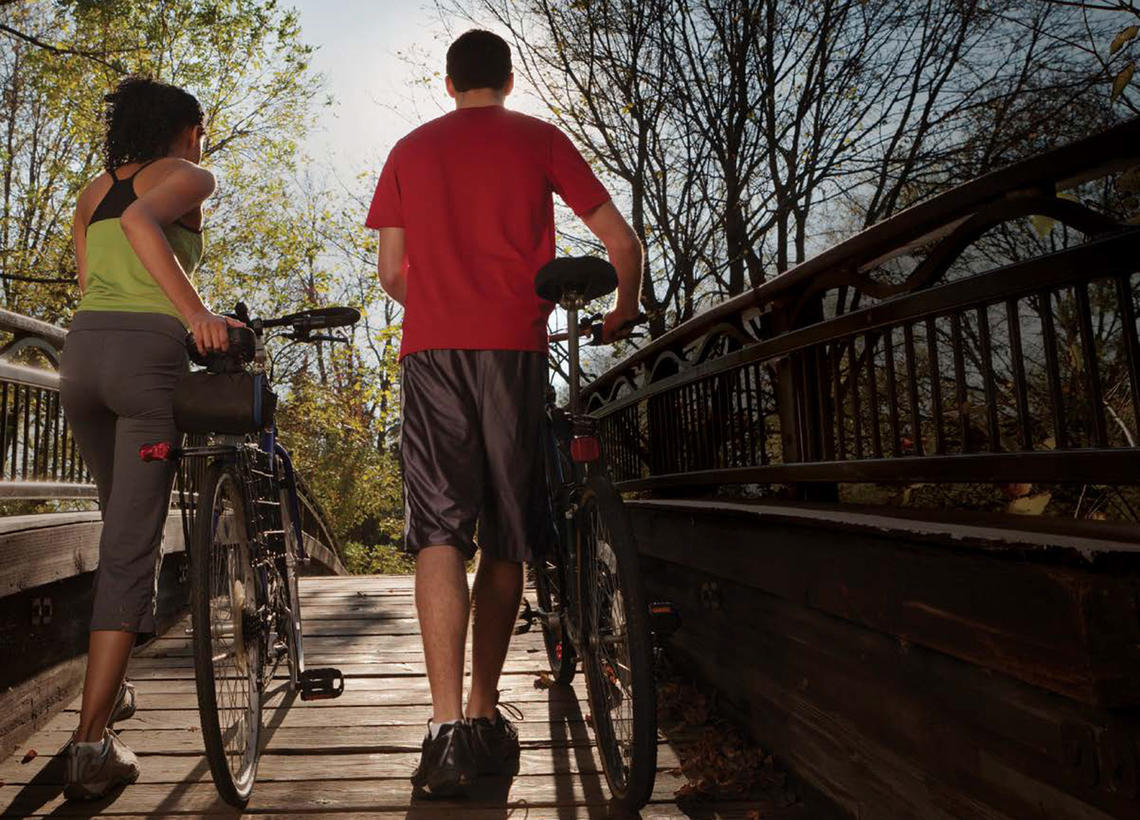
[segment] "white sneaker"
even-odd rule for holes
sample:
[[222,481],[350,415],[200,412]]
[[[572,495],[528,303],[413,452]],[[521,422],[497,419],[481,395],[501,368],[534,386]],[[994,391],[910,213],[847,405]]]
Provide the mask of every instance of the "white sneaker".
[[101,798],[115,788],[133,783],[138,779],[140,770],[136,755],[122,742],[114,732],[107,729],[102,743],[78,743],[73,740],[63,750],[67,767],[67,782],[63,795],[69,800],[93,800]]
[[136,691],[134,685],[124,680],[111,711],[108,723],[113,726],[116,722],[126,720],[132,717],[136,711]]

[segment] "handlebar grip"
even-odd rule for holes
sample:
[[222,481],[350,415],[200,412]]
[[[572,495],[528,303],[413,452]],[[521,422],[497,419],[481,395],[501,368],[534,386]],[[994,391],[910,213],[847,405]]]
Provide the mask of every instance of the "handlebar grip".
[[225,351],[208,351],[204,356],[199,352],[192,333],[186,333],[185,346],[189,357],[192,362],[200,366],[209,367],[224,358],[234,359],[243,362],[251,361],[254,357],[256,348],[256,338],[253,330],[248,327],[238,327],[228,326],[229,349]]

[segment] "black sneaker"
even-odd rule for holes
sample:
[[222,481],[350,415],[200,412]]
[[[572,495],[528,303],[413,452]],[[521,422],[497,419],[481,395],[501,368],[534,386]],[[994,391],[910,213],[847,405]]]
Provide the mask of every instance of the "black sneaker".
[[412,775],[411,780],[417,795],[430,798],[455,796],[463,792],[476,779],[476,766],[472,750],[471,729],[465,721],[443,725],[436,738],[431,739],[430,728],[424,739],[420,764]]
[[[494,718],[475,718],[470,721],[471,727],[472,743],[477,770],[480,775],[516,775],[519,770],[520,747],[517,728],[496,706]],[[521,714],[517,709],[506,704],[501,704],[512,710],[516,719],[521,719]]]

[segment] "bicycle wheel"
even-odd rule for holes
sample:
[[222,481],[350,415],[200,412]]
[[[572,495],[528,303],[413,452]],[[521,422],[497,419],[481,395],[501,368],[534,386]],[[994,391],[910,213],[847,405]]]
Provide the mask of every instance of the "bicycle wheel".
[[576,651],[564,627],[564,620],[567,616],[563,595],[565,574],[561,545],[552,546],[551,554],[536,559],[533,564],[536,594],[539,608],[549,616],[543,623],[543,637],[553,679],[560,684],[568,684],[573,680],[576,670]]
[[606,476],[598,474],[589,477],[578,516],[580,549],[582,549],[581,600],[586,612],[587,637],[583,657],[594,730],[607,781],[616,802],[635,812],[649,800],[655,777],[657,752],[656,704],[647,606],[641,584],[637,552],[628,515],[616,490]]
[[285,625],[283,631],[288,642],[288,657],[290,673],[290,688],[298,692],[304,665],[303,634],[297,575],[296,571],[300,554],[293,514],[292,502],[293,496],[289,489],[283,488],[280,493],[281,522],[284,535],[283,578],[289,623]]
[[193,649],[199,713],[206,754],[217,790],[225,801],[239,808],[245,805],[253,789],[259,754],[262,661],[261,634],[256,618],[258,587],[251,559],[241,479],[233,467],[219,462],[209,465],[199,492],[199,506],[192,548],[192,597]]
[[563,513],[563,505],[558,496],[572,468],[559,446],[553,433],[549,430],[546,434],[546,470],[552,535],[547,553],[536,557],[532,564],[538,607],[549,616],[542,624],[544,642],[552,675],[558,684],[569,684],[575,677],[577,654],[566,628],[571,602],[565,592],[570,591],[566,580],[572,577],[573,568],[568,566],[565,544],[567,525]]

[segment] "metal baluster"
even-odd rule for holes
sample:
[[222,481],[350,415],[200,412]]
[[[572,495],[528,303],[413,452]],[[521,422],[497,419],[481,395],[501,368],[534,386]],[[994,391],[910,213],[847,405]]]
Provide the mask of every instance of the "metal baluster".
[[835,445],[834,432],[829,412],[831,392],[827,377],[828,367],[825,345],[821,344],[813,347],[816,365],[816,388],[818,396],[817,408],[818,412],[818,426],[822,440],[822,460],[830,461],[835,459]]
[[9,423],[8,419],[9,389],[9,384],[5,382],[0,385],[0,478],[3,474],[6,460],[8,439]]
[[1136,315],[1129,275],[1123,275],[1116,278],[1117,295],[1124,334],[1133,409],[1133,425],[1140,428],[1140,341],[1137,337]]
[[851,404],[851,411],[855,452],[856,460],[862,460],[864,456],[861,411],[858,379],[859,371],[855,346],[856,337],[851,336],[848,346],[848,388]]
[[874,334],[869,334],[864,337],[868,386],[869,396],[869,418],[871,429],[873,457],[880,460],[883,456],[881,434],[879,422],[879,402],[877,386],[875,354],[878,340]]
[[43,389],[35,389],[35,409],[33,425],[32,477],[37,479],[41,477],[42,446],[41,419],[43,415],[44,405]]
[[930,370],[932,413],[935,432],[935,451],[937,455],[945,455],[945,442],[940,364],[937,346],[937,331],[934,317],[929,317],[926,321],[928,359]]
[[912,428],[914,454],[921,457],[924,453],[924,449],[922,437],[921,412],[919,401],[916,367],[916,358],[912,325],[907,323],[904,327],[904,344],[909,396]]
[[950,316],[955,373],[956,397],[959,421],[960,441],[960,452],[965,453],[970,452],[970,420],[965,368],[963,339],[960,314],[955,313]]
[[837,460],[846,460],[846,445],[844,403],[840,370],[841,351],[838,342],[833,342],[832,347],[832,370],[835,398],[833,405],[835,412],[835,419],[837,434]]
[[1032,446],[1024,363],[1021,341],[1021,333],[1017,301],[1015,297],[1006,301],[1006,309],[1010,340],[1010,353],[1015,382],[1015,399],[1017,407],[1021,449],[1030,450]]
[[898,397],[896,381],[894,348],[893,343],[893,328],[887,328],[883,331],[884,349],[886,368],[886,375],[888,407],[888,413],[891,435],[893,457],[898,457],[902,454],[898,408]]
[[987,306],[979,306],[977,311],[983,384],[986,398],[986,408],[989,449],[993,452],[998,452],[1002,450],[997,410],[997,393],[993,370],[992,350]]
[[1049,386],[1055,445],[1057,449],[1065,449],[1067,439],[1064,412],[1063,392],[1060,377],[1060,366],[1056,346],[1056,336],[1052,302],[1052,294],[1048,291],[1044,291],[1039,294],[1040,314],[1042,323],[1043,343],[1045,349],[1047,373]]
[[1095,446],[1107,447],[1107,428],[1094,332],[1091,321],[1091,311],[1087,283],[1080,283],[1074,287],[1078,306],[1079,330],[1081,338],[1082,355],[1086,377],[1085,381],[1092,412],[1093,437]]
[[23,423],[22,438],[21,477],[25,479],[29,477],[28,467],[29,455],[29,434],[31,422],[31,386],[24,386],[24,393],[23,408],[24,414]]

